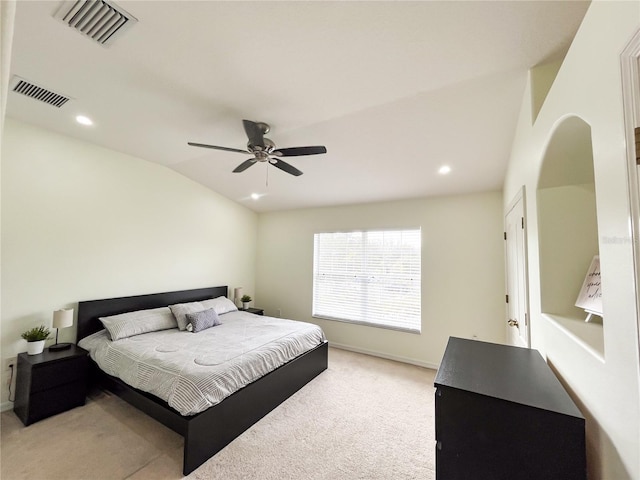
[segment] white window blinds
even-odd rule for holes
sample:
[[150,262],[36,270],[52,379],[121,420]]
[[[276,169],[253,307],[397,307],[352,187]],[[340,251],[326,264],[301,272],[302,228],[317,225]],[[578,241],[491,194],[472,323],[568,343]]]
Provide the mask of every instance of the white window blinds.
[[323,318],[416,332],[421,331],[421,229],[409,230],[394,230],[316,233],[314,239],[313,316]]

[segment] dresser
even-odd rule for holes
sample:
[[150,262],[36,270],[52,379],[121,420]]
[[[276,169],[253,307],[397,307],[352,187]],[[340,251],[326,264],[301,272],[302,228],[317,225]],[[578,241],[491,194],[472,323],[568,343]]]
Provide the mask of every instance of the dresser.
[[41,354],[33,355],[22,353],[18,355],[17,362],[16,395],[14,405],[14,411],[23,423],[27,425],[78,406],[84,405],[87,392],[88,356],[87,351],[75,345],[71,345],[69,349],[57,351],[44,350]]
[[441,480],[471,479],[510,480],[524,479],[557,480],[586,480],[585,424],[584,418],[538,351],[534,350],[451,337],[435,379],[436,479]]

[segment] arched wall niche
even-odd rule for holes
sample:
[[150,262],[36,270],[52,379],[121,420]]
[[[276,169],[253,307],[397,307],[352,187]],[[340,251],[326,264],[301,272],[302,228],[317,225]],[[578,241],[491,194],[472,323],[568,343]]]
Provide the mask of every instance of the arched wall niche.
[[539,245],[541,310],[544,315],[558,323],[604,358],[604,346],[601,317],[594,317],[589,324],[585,324],[586,313],[575,304],[587,271],[594,256],[599,254],[596,206],[596,196],[591,128],[589,124],[577,116],[568,116],[559,121],[548,143],[539,176],[537,190],[537,201]]
[[557,125],[547,146],[538,182],[538,190],[547,188],[562,187],[568,185],[594,184],[593,156],[590,125],[579,117],[575,116],[569,116],[560,121]]

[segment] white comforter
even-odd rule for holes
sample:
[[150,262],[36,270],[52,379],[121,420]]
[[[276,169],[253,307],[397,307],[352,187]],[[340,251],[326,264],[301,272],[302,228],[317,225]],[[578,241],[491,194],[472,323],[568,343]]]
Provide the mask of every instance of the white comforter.
[[221,325],[196,333],[174,329],[148,333],[114,341],[110,341],[105,329],[83,339],[78,344],[89,351],[92,359],[108,374],[119,378],[131,386],[159,397],[183,415],[193,415],[218,403],[231,394],[326,340],[324,334],[318,326],[308,323],[256,315],[245,312],[235,311],[220,316]]

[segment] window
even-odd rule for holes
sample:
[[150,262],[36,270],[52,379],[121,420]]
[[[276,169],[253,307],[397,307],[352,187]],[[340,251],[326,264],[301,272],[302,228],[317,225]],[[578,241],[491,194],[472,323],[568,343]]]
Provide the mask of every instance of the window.
[[314,239],[313,316],[328,319],[421,333],[421,229],[409,230],[394,230],[316,233]]

